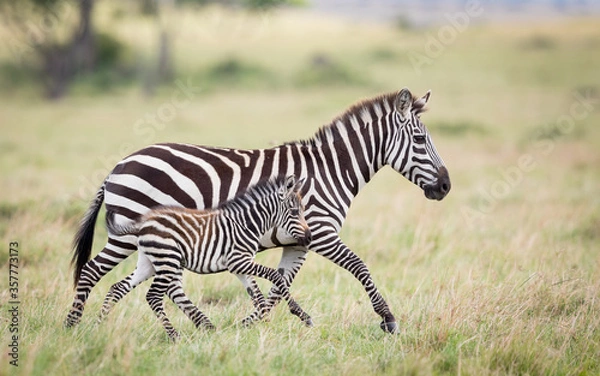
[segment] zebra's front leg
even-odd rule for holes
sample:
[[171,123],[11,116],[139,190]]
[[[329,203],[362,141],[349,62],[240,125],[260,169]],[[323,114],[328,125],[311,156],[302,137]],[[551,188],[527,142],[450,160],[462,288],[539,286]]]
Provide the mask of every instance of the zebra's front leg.
[[267,279],[278,287],[282,291],[281,293],[282,297],[286,300],[291,313],[299,318],[308,326],[312,327],[313,325],[311,317],[304,311],[296,301],[292,298],[288,288],[280,273],[275,269],[255,263],[252,259],[240,261],[228,270],[235,274],[244,274],[251,275]]
[[210,322],[209,318],[194,305],[189,299],[184,292],[181,279],[182,277],[181,271],[171,283],[168,289],[167,294],[172,301],[176,304],[181,311],[185,313],[198,329],[203,328],[209,330],[214,330],[215,326]]
[[266,302],[263,294],[255,280],[255,279],[250,276],[246,275],[236,274],[236,277],[241,281],[250,297],[251,298],[255,308],[254,312],[250,315],[242,320],[242,324],[245,326],[249,326],[255,322],[264,319],[267,312]]
[[335,238],[329,238],[323,237],[326,241],[321,242],[312,240],[311,246],[315,252],[325,257],[339,266],[350,272],[355,278],[359,280],[365,289],[371,301],[374,311],[383,319],[379,326],[384,332],[391,333],[396,333],[398,328],[395,317],[391,312],[388,305],[373,282],[369,270],[362,260],[355,254],[336,236]]
[[300,306],[291,296],[289,289],[280,273],[274,269],[270,268],[261,265],[257,265],[260,273],[262,268],[262,272],[264,273],[265,278],[269,280],[277,286],[281,292],[281,297],[287,301],[289,309],[292,314],[300,318],[307,326],[312,327],[313,323],[311,318]]
[[[299,246],[286,246],[283,250],[281,259],[277,269],[282,277],[285,284],[288,289],[291,285],[295,277],[305,261],[308,251],[306,248]],[[270,312],[282,299],[282,294],[280,289],[275,284],[270,290],[267,298],[263,317],[266,317]],[[244,320],[247,320],[260,314],[256,310]]]

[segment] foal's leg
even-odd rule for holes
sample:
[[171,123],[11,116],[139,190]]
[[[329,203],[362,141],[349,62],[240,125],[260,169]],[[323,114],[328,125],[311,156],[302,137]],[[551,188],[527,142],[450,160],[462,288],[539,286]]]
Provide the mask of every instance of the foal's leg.
[[168,289],[167,294],[172,301],[183,311],[199,330],[202,326],[205,329],[211,330],[215,329],[215,327],[204,313],[199,310],[188,298],[183,290],[181,277],[182,277],[181,270],[179,273],[171,283]]
[[135,271],[124,279],[112,285],[107,294],[100,312],[99,321],[100,321],[106,317],[114,305],[128,293],[140,284],[155,274],[154,266],[143,252],[139,252],[138,255],[138,262]]
[[264,318],[268,312],[267,309],[265,298],[254,278],[248,275],[236,274],[236,276],[242,283],[246,289],[247,292],[251,298],[255,308],[255,311],[249,316],[243,319],[242,324],[249,327],[253,322],[258,321]]
[[[277,269],[282,276],[289,289],[296,275],[302,266],[306,258],[308,251],[305,247],[299,246],[284,246],[281,259]],[[268,294],[264,315],[267,315],[279,302],[283,298],[277,286],[272,286]],[[251,314],[250,317],[258,315],[256,311]]]
[[170,339],[174,341],[178,339],[179,335],[170,322],[164,311],[164,303],[163,299],[172,280],[173,280],[173,276],[172,272],[157,271],[157,275],[154,279],[146,296],[146,300],[164,327]]
[[302,310],[302,309],[291,296],[288,288],[280,273],[275,269],[255,263],[252,259],[248,259],[236,263],[234,266],[230,266],[229,270],[234,274],[243,274],[252,275],[266,279],[275,284],[280,291],[282,296],[287,302],[291,313],[297,316],[308,326],[312,326],[312,320],[308,314]]

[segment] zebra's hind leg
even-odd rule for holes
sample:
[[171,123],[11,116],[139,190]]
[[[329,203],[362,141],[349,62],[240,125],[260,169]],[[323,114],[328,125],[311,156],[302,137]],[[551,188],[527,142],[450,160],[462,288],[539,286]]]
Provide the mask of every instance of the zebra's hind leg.
[[133,273],[128,276],[124,279],[112,285],[105,298],[99,317],[99,321],[103,320],[115,304],[119,302],[122,298],[140,284],[155,274],[154,266],[143,252],[138,253],[138,259],[137,266]]
[[246,275],[236,274],[236,277],[241,281],[250,297],[251,298],[255,308],[254,312],[249,316],[242,320],[242,325],[246,326],[250,326],[255,322],[264,319],[267,314],[267,309],[265,299],[263,294],[255,280],[255,279],[250,276]]
[[165,329],[169,337],[172,341],[176,341],[179,337],[179,333],[174,329],[164,310],[164,297],[173,278],[172,274],[163,273],[159,273],[154,279],[146,295],[146,299],[148,303]]
[[102,251],[91,260],[86,263],[81,272],[79,280],[76,287],[76,293],[70,310],[64,322],[65,327],[69,328],[78,324],[81,320],[86,302],[92,290],[101,278],[103,277],[122,261],[132,254],[137,249],[135,245],[119,242],[119,245],[113,244],[112,239],[109,239],[108,243]]
[[179,273],[171,283],[167,291],[167,294],[172,301],[185,313],[198,329],[203,328],[209,330],[214,330],[215,326],[211,322],[208,317],[193,304],[185,294],[183,290],[181,276],[182,278],[181,271]]

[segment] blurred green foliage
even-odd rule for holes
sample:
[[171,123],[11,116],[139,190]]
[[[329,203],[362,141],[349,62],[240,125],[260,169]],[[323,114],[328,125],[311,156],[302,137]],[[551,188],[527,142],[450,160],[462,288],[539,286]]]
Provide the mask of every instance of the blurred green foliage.
[[523,49],[532,50],[548,50],[553,49],[557,47],[557,42],[554,38],[545,35],[537,34],[523,41],[521,45]]
[[367,80],[358,73],[343,63],[333,58],[326,54],[315,54],[310,59],[303,69],[296,74],[296,83],[301,86],[313,86],[336,85],[358,85],[365,84]]
[[97,63],[100,68],[115,66],[123,56],[125,54],[126,46],[114,36],[105,32],[100,32],[95,35],[96,40],[97,56]]
[[237,57],[228,57],[211,65],[201,72],[203,78],[202,82],[210,86],[219,86],[252,87],[261,86],[273,81],[273,75],[265,68],[255,63],[250,62]]
[[436,134],[438,134],[450,137],[463,137],[469,135],[474,135],[479,136],[488,135],[490,132],[486,127],[481,124],[478,124],[471,121],[466,120],[464,121],[456,121],[452,122],[446,121],[439,121],[427,124],[428,129]]

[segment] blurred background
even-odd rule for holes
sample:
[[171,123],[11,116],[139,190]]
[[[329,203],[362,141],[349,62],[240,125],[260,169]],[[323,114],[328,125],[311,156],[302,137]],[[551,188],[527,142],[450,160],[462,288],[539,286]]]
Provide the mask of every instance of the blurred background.
[[[23,373],[64,374],[151,374],[167,368],[186,375],[199,366],[226,367],[224,374],[271,373],[286,369],[292,374],[393,374],[461,374],[504,374],[598,374],[600,370],[600,257],[600,2],[589,0],[370,0],[123,0],[0,0],[0,238],[3,244],[19,242],[25,340],[22,347]],[[200,340],[164,350],[154,318],[143,302],[146,289],[137,289],[106,326],[92,326],[106,290],[136,267],[133,256],[106,277],[92,293],[84,320],[88,324],[77,338],[60,327],[71,301],[70,244],[79,221],[104,178],[123,157],[149,144],[168,141],[241,148],[267,148],[287,141],[306,139],[358,101],[407,87],[418,97],[431,90],[429,109],[422,117],[450,174],[453,189],[442,202],[426,201],[421,190],[390,169],[383,169],[354,201],[340,237],[364,260],[402,327],[400,337],[383,339],[363,289],[350,274],[311,252],[292,289],[315,316],[317,327],[307,334],[281,309],[272,322],[253,330],[226,329],[208,340],[179,312],[181,330]],[[186,288],[220,328],[234,325],[250,307],[246,296],[229,275],[186,278]],[[102,218],[98,219],[93,255],[107,240]],[[279,251],[259,255],[268,265],[277,266]],[[8,278],[1,277],[0,294],[7,292]],[[1,251],[0,263],[6,271],[8,254]]]
[[[371,60],[386,60],[399,66],[409,60],[418,71],[433,60],[472,26],[503,23],[506,28],[533,23],[547,23],[570,17],[592,17],[600,13],[600,4],[589,0],[467,0],[359,0],[349,1],[327,0],[131,0],[121,2],[106,0],[1,0],[2,18],[2,61],[0,75],[3,92],[14,93],[33,88],[47,99],[58,99],[69,95],[109,93],[136,87],[146,95],[153,95],[156,89],[180,77],[191,77],[205,88],[238,86],[280,88],[333,83],[374,85],[379,82],[368,75],[375,65],[355,65],[356,55],[344,59],[335,55],[352,45],[354,37],[371,44]],[[549,49],[555,47],[554,41],[540,33],[523,49]],[[398,39],[393,45],[365,35],[365,29],[393,32]],[[295,60],[291,57],[303,57],[295,71],[282,69]],[[365,60],[361,45],[354,45],[354,53]],[[421,46],[426,52],[414,47],[416,36],[422,36]],[[343,46],[336,43],[343,32],[348,37]],[[269,48],[274,51],[274,56],[262,55]]]

